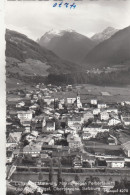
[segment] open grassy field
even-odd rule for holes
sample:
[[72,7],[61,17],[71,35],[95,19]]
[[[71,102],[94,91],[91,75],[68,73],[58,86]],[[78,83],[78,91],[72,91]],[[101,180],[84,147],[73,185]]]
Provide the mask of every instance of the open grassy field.
[[119,135],[119,139],[118,137],[119,140],[122,144],[127,142],[130,141],[130,134],[124,132],[120,132]]
[[[107,103],[111,103],[125,101],[130,101],[130,86],[120,87],[112,87],[114,86],[109,87],[105,87],[92,85],[88,84],[83,84],[85,85],[74,86],[72,90],[73,91],[68,91],[54,92],[52,95],[53,97],[61,99],[64,98],[66,99],[68,97],[75,97],[77,96],[77,92],[80,93],[82,103],[89,103],[91,99],[95,99],[103,101]],[[15,80],[17,79],[12,79],[12,81],[9,81],[11,80],[7,78],[6,82],[7,84],[7,90],[12,89],[25,89],[25,88],[29,89],[32,87],[28,85],[22,82]],[[106,93],[101,93],[104,92]],[[102,95],[105,94],[107,95]]]
[[[87,85],[82,85],[74,87],[72,91],[66,92],[62,92],[54,93],[53,95],[58,98],[76,97],[78,91],[80,93],[81,99],[84,103],[90,102],[91,99],[96,98],[97,100],[101,100],[105,102],[111,103],[116,102],[126,101],[130,101],[130,86],[122,87],[104,87],[91,85],[85,84]],[[108,95],[102,95],[101,91],[102,92],[108,92],[104,94],[110,94]]]

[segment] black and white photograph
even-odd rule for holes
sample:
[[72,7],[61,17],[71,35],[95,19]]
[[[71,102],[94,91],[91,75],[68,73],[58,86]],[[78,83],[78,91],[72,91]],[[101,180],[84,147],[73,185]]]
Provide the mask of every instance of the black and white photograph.
[[5,80],[6,90],[5,119],[6,123],[5,138],[6,142],[5,146],[5,161],[6,175],[5,180],[6,190],[5,195],[130,195],[130,0],[22,0],[7,0],[5,7]]

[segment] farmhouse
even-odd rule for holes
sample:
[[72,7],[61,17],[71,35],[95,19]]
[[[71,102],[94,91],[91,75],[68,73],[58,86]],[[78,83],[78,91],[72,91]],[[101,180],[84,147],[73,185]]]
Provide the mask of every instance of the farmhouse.
[[7,139],[7,143],[6,146],[8,147],[12,147],[10,146],[14,147],[13,146],[15,147],[19,144],[21,137],[22,132],[12,132],[14,133],[10,133]]
[[69,134],[67,137],[67,141],[69,145],[69,147],[73,149],[74,148],[80,148],[82,145],[81,138],[77,135],[79,134]]
[[125,161],[124,158],[119,158],[121,157],[117,158],[119,157],[115,158],[108,158],[106,159],[107,165],[108,167],[115,168],[123,168],[124,166]]
[[33,111],[18,111],[17,114],[17,116],[20,120],[20,122],[26,121],[29,120],[27,121],[32,120],[33,113],[31,112]]
[[121,123],[120,119],[114,118],[110,118],[108,122],[108,126],[114,126]]
[[123,144],[122,143],[122,147],[124,151],[128,158],[129,156],[130,158],[130,141],[127,142]]
[[108,120],[109,118],[109,114],[105,111],[104,111],[100,113],[100,119],[103,120]]

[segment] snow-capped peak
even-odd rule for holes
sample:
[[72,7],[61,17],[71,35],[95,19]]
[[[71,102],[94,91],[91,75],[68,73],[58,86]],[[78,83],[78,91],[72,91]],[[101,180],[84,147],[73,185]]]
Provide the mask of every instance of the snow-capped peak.
[[54,36],[58,35],[56,36],[61,36],[66,32],[76,32],[74,30],[70,29],[60,30],[56,30],[52,29],[48,32],[47,33],[47,34],[56,35]]
[[108,28],[104,29],[103,33],[108,33],[115,32],[117,30],[115,28],[111,27],[106,27]]
[[50,30],[43,35],[40,39],[39,42],[42,40],[43,43],[44,41],[44,46],[47,46],[50,41],[54,38],[60,38],[61,37],[68,32],[70,33],[77,32],[71,29],[59,30],[52,29]]
[[97,43],[99,43],[103,41],[108,39],[118,31],[118,30],[112,27],[108,27],[101,32],[96,34],[91,37],[92,40],[97,41]]
[[57,36],[61,35],[61,31],[60,30],[56,30],[52,29],[46,33],[48,34],[59,35]]

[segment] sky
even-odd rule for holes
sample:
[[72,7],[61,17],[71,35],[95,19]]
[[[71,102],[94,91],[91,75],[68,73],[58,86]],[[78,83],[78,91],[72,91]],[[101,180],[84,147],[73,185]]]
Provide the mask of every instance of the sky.
[[6,11],[5,18],[6,28],[17,31],[26,35],[31,39],[36,40],[46,33],[52,29],[55,30],[63,30],[70,29],[74,30],[83,35],[90,37],[96,33],[100,32],[109,26],[113,27],[117,29],[121,29],[126,27],[130,25],[130,0],[89,0],[75,1],[76,8],[69,9],[70,7],[67,8],[63,5],[67,2],[71,4],[74,2],[74,0],[63,0],[63,3],[62,7],[53,7],[53,5],[56,1],[52,0],[46,1],[31,1],[10,1],[6,2]]

